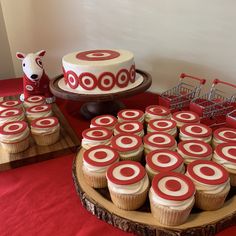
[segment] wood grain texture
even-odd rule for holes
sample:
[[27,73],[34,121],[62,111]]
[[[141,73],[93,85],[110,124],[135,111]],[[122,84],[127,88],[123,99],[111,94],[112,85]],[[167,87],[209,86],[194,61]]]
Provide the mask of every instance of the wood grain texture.
[[81,149],[74,161],[72,173],[76,189],[82,204],[86,209],[98,218],[106,222],[127,232],[131,232],[137,235],[148,236],[185,236],[189,235],[200,236],[212,236],[224,229],[231,226],[236,225],[236,188],[232,188],[228,197],[224,205],[221,209],[214,211],[202,211],[195,209],[192,211],[186,223],[179,226],[171,227],[166,227],[159,224],[152,216],[150,212],[148,198],[145,205],[136,211],[125,211],[118,208],[111,202],[108,190],[106,189],[97,190],[90,187],[84,180],[82,172],[82,161],[83,149]]
[[[60,133],[60,138],[58,142],[52,145],[46,146],[37,146],[32,137],[30,137],[30,147],[26,150],[22,152],[14,154],[10,154],[7,152],[0,146],[0,171],[1,171],[18,167],[28,164],[37,162],[58,157],[64,154],[75,152],[80,143],[76,135],[72,129],[56,104],[52,104],[52,109],[54,114],[59,120],[61,128]],[[13,96],[4,98],[7,100],[11,100],[17,98]]]

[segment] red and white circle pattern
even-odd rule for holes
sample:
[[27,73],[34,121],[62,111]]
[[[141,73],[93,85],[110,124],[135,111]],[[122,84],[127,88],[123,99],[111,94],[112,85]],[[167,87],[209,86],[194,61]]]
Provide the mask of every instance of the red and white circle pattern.
[[129,72],[130,78],[130,82],[133,83],[135,82],[136,75],[135,66],[136,65],[132,65]]
[[116,77],[110,72],[105,72],[101,74],[98,79],[98,88],[104,91],[108,91],[112,89],[115,86],[116,82]]
[[67,71],[69,72],[66,72],[66,78],[65,76],[66,80],[66,84],[68,83],[69,86],[73,89],[77,88],[79,85],[79,80],[75,72],[71,71]]
[[137,120],[141,119],[144,115],[144,113],[140,110],[129,109],[125,109],[120,111],[119,111],[117,115],[119,119],[128,120]]
[[173,117],[174,120],[180,121],[188,123],[194,123],[192,122],[196,123],[200,121],[200,117],[196,113],[188,111],[178,111],[180,112],[175,112],[172,117]]
[[186,124],[180,128],[180,132],[186,135],[197,137],[206,137],[211,136],[212,132],[212,130],[207,126],[203,124],[194,124],[188,125],[190,124]]
[[41,96],[40,96],[34,95],[36,96],[31,96],[25,99],[26,102],[34,103],[43,102],[45,101],[45,97]]
[[5,101],[0,103],[0,106],[7,107],[12,107],[16,106],[20,104],[20,101],[16,100],[11,100],[13,101]]
[[163,116],[167,116],[170,115],[170,110],[168,108],[161,106],[155,105],[151,105],[147,107],[145,111],[145,112],[149,113],[153,115]]
[[118,87],[123,88],[127,86],[130,80],[130,76],[129,71],[125,69],[122,69],[117,73],[116,78],[116,85],[117,83]]
[[1,111],[0,112],[0,117],[8,117],[21,115],[23,112],[21,109],[15,108],[11,108]]
[[148,124],[151,129],[158,131],[164,131],[172,129],[176,127],[176,122],[174,120],[164,119],[159,119],[157,120],[151,120]]
[[224,159],[232,163],[236,164],[236,144],[232,143],[224,143],[220,144],[216,147],[215,152],[219,157]]
[[86,51],[76,54],[76,58],[80,60],[89,61],[101,61],[114,59],[120,56],[120,53],[116,51],[112,50],[89,50],[91,51]]
[[4,124],[0,127],[0,133],[4,135],[18,134],[22,132],[28,127],[26,122],[22,121],[11,121],[13,122],[8,122]]
[[55,117],[44,117],[42,118],[38,118],[32,121],[31,126],[33,127],[42,128],[46,128],[53,127],[57,125],[58,125],[59,122],[57,118]]
[[109,115],[100,115],[102,116],[98,116],[94,118],[91,120],[91,124],[95,126],[113,126],[117,123],[117,119],[113,116]]
[[27,112],[35,113],[42,112],[46,111],[51,110],[51,105],[47,104],[43,105],[41,105],[30,107],[27,109]]
[[83,138],[85,138],[91,140],[103,140],[110,139],[112,136],[112,131],[111,131],[106,128],[100,127],[96,127],[94,128],[90,128],[83,131],[82,134]]
[[97,84],[97,80],[96,76],[89,72],[83,72],[85,73],[81,73],[79,77],[79,82],[81,87],[86,90],[92,90],[96,88]]
[[230,128],[220,128],[214,131],[214,138],[221,140],[225,142],[236,142],[236,129]]
[[150,133],[145,136],[144,137],[144,144],[159,148],[171,148],[175,146],[176,145],[176,141],[175,141],[174,137],[166,133],[162,132],[154,132]]
[[115,128],[115,130],[119,132],[119,133],[123,132],[128,133],[134,133],[141,132],[143,130],[143,126],[141,122],[135,121],[131,121],[133,122],[122,122],[117,124]]

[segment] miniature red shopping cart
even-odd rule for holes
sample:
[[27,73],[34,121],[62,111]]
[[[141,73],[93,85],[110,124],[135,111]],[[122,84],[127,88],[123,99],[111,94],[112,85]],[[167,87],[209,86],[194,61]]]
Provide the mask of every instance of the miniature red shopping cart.
[[168,108],[172,111],[175,110],[180,110],[184,108],[188,108],[191,100],[196,97],[200,96],[201,86],[205,84],[206,80],[182,73],[180,76],[178,85],[160,94],[159,99],[159,104]]
[[[236,90],[235,92],[236,85],[216,79],[215,79],[212,84],[210,91],[210,92],[200,97],[193,99],[190,104],[190,110],[195,112],[200,116],[203,123],[204,123],[210,120],[210,119],[215,121],[214,122],[210,122],[210,126],[214,126],[224,124],[226,119],[226,115],[235,109],[236,109],[235,104],[236,106]],[[222,86],[220,90],[219,88],[218,90],[218,86]],[[223,86],[225,90],[222,90]],[[231,92],[231,95],[228,94]]]
[[231,127],[234,128],[236,128],[236,110],[233,110],[233,111],[227,114],[226,119],[226,124]]

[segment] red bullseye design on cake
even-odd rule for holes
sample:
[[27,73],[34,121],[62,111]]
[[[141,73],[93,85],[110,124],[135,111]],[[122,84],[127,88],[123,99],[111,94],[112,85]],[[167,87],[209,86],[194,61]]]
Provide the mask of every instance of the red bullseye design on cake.
[[183,164],[183,159],[179,154],[174,151],[166,150],[154,150],[147,154],[146,158],[146,162],[149,167],[154,170],[160,172],[165,171],[169,171],[177,169],[177,168]]
[[111,165],[113,163],[119,160],[119,156],[117,151],[108,146],[104,145],[99,145],[94,147],[93,147],[88,150],[85,151],[83,155],[83,157],[84,161],[91,165],[100,167],[105,166]]
[[225,169],[220,165],[214,162],[206,160],[197,160],[195,161],[190,163],[187,168],[187,172],[190,177],[195,180],[202,183],[212,185],[217,185],[225,183],[228,180],[229,176],[227,170]]
[[164,119],[160,119],[156,120],[153,120],[149,121],[148,125],[152,130],[159,131],[165,131],[173,129],[176,127],[176,122],[174,120]]
[[219,156],[221,158],[232,163],[236,164],[236,144],[234,143],[222,143],[217,146],[215,150],[215,154]]
[[116,85],[121,88],[123,88],[127,86],[129,82],[130,78],[130,76],[129,71],[125,69],[122,69],[117,73],[116,78]]
[[27,128],[27,123],[23,121],[11,121],[13,122],[8,122],[4,124],[0,128],[0,133],[4,135],[8,135],[21,133],[23,131]]
[[35,96],[31,96],[25,99],[26,102],[33,103],[44,102],[45,98],[46,97],[36,95]]
[[174,120],[186,123],[198,123],[200,120],[200,118],[196,113],[188,111],[178,111],[180,112],[175,112],[172,117],[173,117]]
[[109,130],[105,128],[101,127],[97,127],[93,128],[90,128],[83,131],[82,134],[83,138],[85,138],[91,140],[103,140],[110,139],[112,136],[112,131]]
[[132,134],[126,134],[122,133],[113,137],[111,141],[111,146],[115,148],[117,150],[122,152],[125,151],[131,151],[137,149],[142,146],[142,139],[138,135]]
[[132,122],[126,121],[124,122],[119,123],[115,126],[115,130],[119,132],[117,133],[123,133],[121,132],[130,133],[137,133],[142,131],[143,130],[143,126],[141,122],[135,121],[130,121]]
[[180,132],[185,135],[188,136],[199,138],[207,137],[211,136],[212,132],[211,128],[203,124],[185,124],[180,128]]
[[109,91],[110,90],[115,86],[116,82],[116,77],[110,72],[105,72],[101,74],[98,79],[98,88],[105,91]]
[[135,65],[132,65],[129,72],[130,76],[130,82],[133,83],[135,82],[136,74]]
[[8,108],[10,109],[6,109],[2,111],[0,111],[0,117],[5,117],[18,116],[22,114],[23,112],[21,109],[17,108]]
[[154,115],[162,116],[166,116],[170,115],[170,110],[168,108],[161,106],[155,105],[151,105],[146,108],[146,112],[151,114]]
[[116,51],[110,50],[89,50],[91,51],[86,51],[76,54],[76,58],[80,60],[89,61],[97,61],[110,60],[116,58],[120,56],[120,53]]
[[132,120],[137,120],[141,119],[144,115],[144,114],[141,110],[129,109],[125,109],[120,111],[119,111],[117,115],[119,119],[125,120],[129,121],[127,120],[134,121]]
[[174,172],[161,172],[155,176],[152,182],[152,188],[157,195],[163,199],[180,201],[188,199],[193,196],[195,192],[195,188],[193,182],[186,176],[182,174]]
[[236,142],[236,129],[230,128],[220,128],[216,130],[215,130],[213,135],[214,137],[215,138],[224,142]]
[[102,116],[98,116],[92,119],[91,121],[91,125],[96,126],[107,126],[112,127],[117,123],[117,119],[113,116],[109,115],[100,115]]
[[45,117],[43,118],[38,118],[32,121],[31,126],[33,127],[42,128],[46,128],[53,127],[57,125],[58,125],[59,122],[57,118],[55,117]]
[[189,140],[187,141],[181,141],[178,145],[178,150],[182,152],[184,155],[188,156],[192,156],[201,158],[208,157],[212,154],[212,150],[211,146],[203,141],[197,140]]
[[89,72],[83,72],[85,73],[81,73],[79,77],[79,83],[82,88],[86,90],[92,90],[97,87],[98,82],[96,76]]
[[40,105],[27,108],[27,112],[34,113],[43,112],[51,110],[51,108],[52,108],[50,104],[46,104],[44,105]]
[[8,108],[11,107],[17,106],[21,104],[22,103],[18,100],[14,100],[10,101],[5,101],[0,103],[0,106]]
[[132,161],[122,161],[111,165],[108,169],[107,172],[107,176],[108,180],[115,184],[120,185],[129,185],[134,184],[140,181],[145,177],[146,173],[145,169],[144,168],[140,163]]
[[79,80],[75,72],[71,71],[67,71],[66,74],[66,84],[67,82],[69,86],[73,89],[77,88],[79,85]]

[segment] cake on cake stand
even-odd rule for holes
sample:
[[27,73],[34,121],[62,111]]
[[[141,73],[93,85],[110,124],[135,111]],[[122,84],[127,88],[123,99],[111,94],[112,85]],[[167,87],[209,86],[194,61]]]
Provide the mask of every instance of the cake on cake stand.
[[62,84],[64,80],[63,75],[60,75],[50,81],[50,88],[52,93],[57,97],[69,100],[85,102],[81,107],[80,112],[85,119],[90,119],[96,116],[104,114],[111,114],[116,115],[119,110],[125,107],[123,103],[118,99],[129,97],[143,92],[147,90],[151,86],[152,80],[151,75],[144,71],[140,70],[136,70],[136,73],[142,76],[143,78],[142,82],[137,85],[136,87],[124,89],[122,91],[118,91],[110,93],[100,94],[87,94],[83,93],[83,94],[73,92],[63,88],[60,84]]

